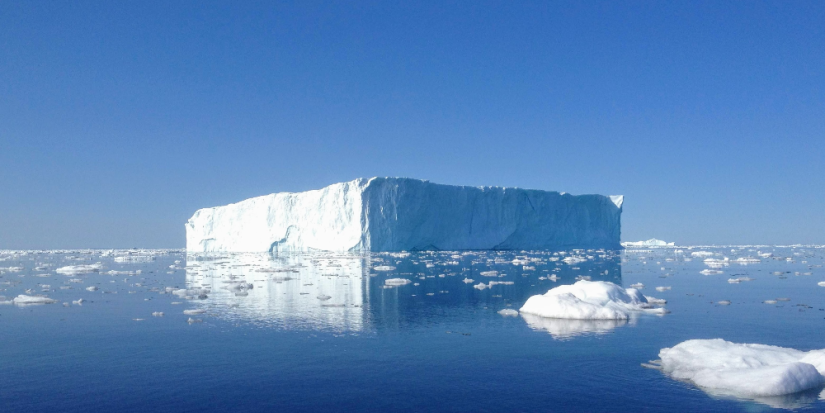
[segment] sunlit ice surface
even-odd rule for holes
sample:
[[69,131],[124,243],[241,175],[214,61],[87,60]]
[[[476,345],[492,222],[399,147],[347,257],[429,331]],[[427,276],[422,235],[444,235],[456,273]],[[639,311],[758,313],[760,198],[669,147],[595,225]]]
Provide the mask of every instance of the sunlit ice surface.
[[[768,344],[806,351],[824,348],[821,332],[825,324],[823,249],[815,246],[703,247],[632,248],[622,251],[586,250],[560,251],[452,251],[366,254],[321,253],[287,254],[187,254],[180,250],[0,251],[0,361],[0,410],[15,411],[227,411],[500,411],[504,410],[579,411],[756,411],[776,409],[825,409],[821,387],[778,397],[754,397],[701,387],[689,381],[676,380],[654,367],[660,350],[690,339],[722,338],[731,342]],[[625,320],[568,320],[517,313],[529,297],[581,280],[606,281],[666,301],[667,315],[636,314]],[[19,296],[43,298],[52,304],[32,304]]]

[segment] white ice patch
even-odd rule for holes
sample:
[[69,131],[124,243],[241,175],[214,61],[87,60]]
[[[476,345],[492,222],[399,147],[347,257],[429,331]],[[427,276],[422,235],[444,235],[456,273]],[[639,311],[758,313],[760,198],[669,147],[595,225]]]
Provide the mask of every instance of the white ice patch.
[[49,304],[57,302],[57,300],[51,299],[45,296],[32,296],[20,294],[11,301],[17,305],[43,304]]
[[625,289],[613,283],[598,281],[593,282],[583,280],[571,285],[563,285],[552,289],[543,295],[531,296],[520,310],[521,313],[531,314],[548,318],[591,320],[627,320],[632,313],[641,312],[661,314],[666,312],[663,308],[654,309],[644,296],[638,290],[631,288]]
[[501,315],[504,316],[518,316],[519,314],[520,313],[516,310],[512,309],[503,309],[497,312]]
[[65,275],[70,276],[81,274],[86,274],[90,273],[99,272],[103,267],[101,263],[95,263],[97,264],[82,265],[70,266],[66,266],[59,268],[55,270],[56,273]]
[[385,279],[385,285],[388,286],[402,286],[410,283],[412,282],[408,279],[400,278],[393,278],[389,279]]
[[662,349],[659,354],[663,371],[674,379],[687,380],[704,389],[714,393],[742,397],[758,397],[786,395],[822,386],[825,382],[825,349],[806,352],[787,348],[758,344],[743,344],[733,343],[719,339],[709,340],[688,340],[673,347]]

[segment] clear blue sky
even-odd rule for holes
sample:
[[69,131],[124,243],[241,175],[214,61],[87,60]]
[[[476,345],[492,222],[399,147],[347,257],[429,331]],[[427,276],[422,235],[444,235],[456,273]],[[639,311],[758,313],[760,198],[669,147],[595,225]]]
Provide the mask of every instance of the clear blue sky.
[[656,237],[681,243],[825,243],[825,1],[637,2],[452,2],[440,0],[431,2],[300,2],[0,1],[0,248],[141,247],[184,247],[184,223],[196,209],[275,192],[308,190],[363,176],[408,176],[449,184],[515,186],[575,193],[624,194],[623,240]]

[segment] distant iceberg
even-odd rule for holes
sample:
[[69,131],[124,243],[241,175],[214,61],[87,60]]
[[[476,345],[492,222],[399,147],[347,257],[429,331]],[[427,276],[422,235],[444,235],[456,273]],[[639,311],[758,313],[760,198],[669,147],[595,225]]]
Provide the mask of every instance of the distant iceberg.
[[235,204],[198,210],[186,224],[187,252],[204,252],[361,251],[534,249],[589,248],[620,248],[620,220],[623,196],[583,195],[574,196],[564,193],[514,188],[453,186],[406,178],[370,178],[335,184],[322,189],[298,193],[278,193],[249,199]]
[[671,247],[675,246],[675,242],[668,242],[654,238],[644,241],[626,242],[620,243],[624,247]]

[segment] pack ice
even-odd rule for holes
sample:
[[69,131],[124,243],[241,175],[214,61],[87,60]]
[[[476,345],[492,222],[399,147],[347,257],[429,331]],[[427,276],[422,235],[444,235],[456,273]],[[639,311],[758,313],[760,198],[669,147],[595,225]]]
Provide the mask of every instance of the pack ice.
[[364,251],[530,249],[583,248],[620,248],[620,220],[623,196],[577,195],[547,191],[513,188],[453,186],[406,178],[370,178],[335,184],[322,189],[298,193],[275,193],[224,206],[200,209],[186,223],[187,252],[267,252],[325,250],[330,251]]

